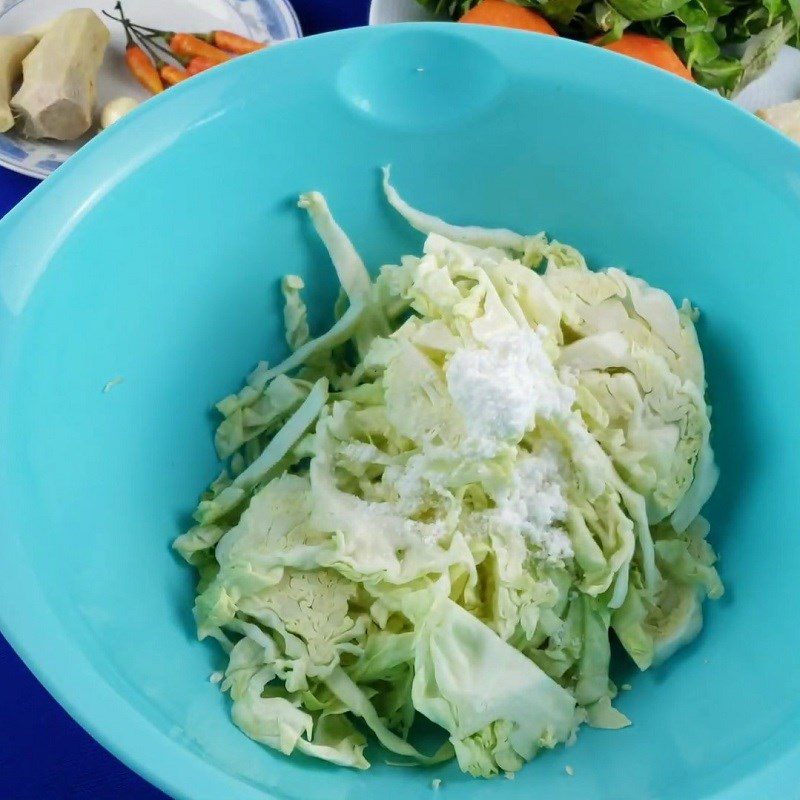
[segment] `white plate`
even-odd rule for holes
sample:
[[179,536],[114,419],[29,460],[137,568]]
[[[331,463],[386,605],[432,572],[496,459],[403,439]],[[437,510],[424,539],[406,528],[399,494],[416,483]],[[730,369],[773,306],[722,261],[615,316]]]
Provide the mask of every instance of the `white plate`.
[[[775,63],[768,72],[746,87],[734,98],[734,102],[751,112],[759,108],[800,98],[800,51],[791,47],[784,47]],[[414,0],[372,0],[369,15],[369,25],[375,25],[409,21],[430,20],[437,19],[430,12],[423,8]]]
[[[299,38],[302,34],[298,20],[288,0],[124,0],[125,14],[135,22],[155,28],[190,31],[230,30],[259,41],[274,41]],[[91,134],[77,141],[67,142],[28,140],[11,131],[0,135],[0,165],[20,173],[44,179],[79,148]],[[45,23],[73,7],[91,8],[99,14],[103,9],[113,13],[114,0],[0,0],[0,34],[16,34]],[[121,25],[102,16],[112,35],[98,81],[98,109],[111,99],[124,94],[143,101],[150,96],[129,73],[124,62],[125,36]]]

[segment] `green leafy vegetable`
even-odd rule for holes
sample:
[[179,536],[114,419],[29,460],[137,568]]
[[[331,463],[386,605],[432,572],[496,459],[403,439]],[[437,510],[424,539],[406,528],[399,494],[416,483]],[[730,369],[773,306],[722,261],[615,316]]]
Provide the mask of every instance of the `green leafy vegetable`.
[[613,0],[610,4],[622,15],[633,21],[639,21],[655,19],[671,14],[685,4],[686,0]]
[[[259,363],[242,390],[216,404],[222,417],[214,442],[227,467],[202,496],[195,512],[196,525],[175,540],[175,548],[199,573],[194,613],[200,638],[214,637],[230,656],[221,686],[231,696],[233,721],[250,737],[287,755],[297,751],[337,764],[366,769],[364,727],[407,764],[433,764],[455,756],[463,771],[479,777],[514,772],[541,751],[570,740],[581,723],[614,730],[630,723],[613,705],[617,690],[609,676],[612,631],[641,670],[660,662],[697,634],[702,623],[701,602],[723,594],[701,509],[716,484],[703,363],[694,326],[697,311],[617,269],[591,271],[578,251],[540,235],[452,224],[409,206],[391,185],[387,168],[383,183],[388,202],[427,238],[420,254],[383,268],[374,281],[319,193],[300,199],[329,251],[344,292],[337,321],[329,331],[311,339],[298,277],[282,282],[290,357],[274,367]],[[423,753],[407,739],[417,714],[442,727],[448,741],[435,753]]]
[[769,2],[767,9],[768,14],[767,21],[771,26],[754,35],[748,42],[741,59],[743,69],[741,82],[746,84],[760,76],[776,59],[781,47],[797,33],[797,22],[793,19],[785,25],[782,21],[772,24],[775,19],[780,19],[781,5],[780,0]]

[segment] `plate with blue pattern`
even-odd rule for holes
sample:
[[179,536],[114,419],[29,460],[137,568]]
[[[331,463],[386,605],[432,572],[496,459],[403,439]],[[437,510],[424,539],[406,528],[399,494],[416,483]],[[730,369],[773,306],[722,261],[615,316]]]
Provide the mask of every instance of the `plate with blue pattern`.
[[[299,38],[302,34],[297,17],[288,0],[161,0],[124,0],[125,14],[133,21],[149,27],[168,30],[198,32],[220,29],[229,30],[255,40],[273,43]],[[13,129],[5,134],[0,134],[0,166],[40,179],[46,178],[98,131],[96,126],[81,139],[66,142],[26,139]],[[114,0],[0,0],[0,35],[20,34],[40,27],[69,9],[77,7],[91,8],[100,15],[103,10],[113,13]],[[115,97],[128,96],[142,102],[150,96],[136,81],[124,65],[125,37],[122,26],[102,16],[111,33],[111,39],[97,80],[96,120],[104,104]]]

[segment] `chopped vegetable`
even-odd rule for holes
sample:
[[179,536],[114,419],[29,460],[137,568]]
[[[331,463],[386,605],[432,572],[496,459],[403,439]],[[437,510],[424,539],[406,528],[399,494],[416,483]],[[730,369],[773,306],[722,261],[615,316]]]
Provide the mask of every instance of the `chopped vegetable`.
[[223,63],[232,57],[230,53],[226,53],[214,46],[193,35],[185,33],[177,33],[168,38],[168,41],[171,51],[177,55],[189,58],[192,58],[197,56],[205,58],[215,64]]
[[460,22],[514,28],[552,35],[558,35],[556,31],[552,26],[543,16],[532,9],[523,7],[507,0],[480,0],[480,2],[468,11],[460,18]]
[[67,12],[57,19],[23,61],[23,80],[20,89],[12,99],[11,106],[21,119],[23,135],[33,138],[47,138],[66,140],[78,138],[91,127],[96,93],[96,79],[110,36],[109,32],[94,12],[86,9],[75,9]]
[[246,54],[267,48],[267,44],[262,42],[258,42],[226,30],[215,30],[209,35],[201,37],[212,43],[218,48],[227,52],[239,55]]
[[107,128],[139,105],[138,101],[130,97],[124,96],[113,99],[106,104],[101,113],[101,128]]
[[296,275],[286,275],[282,281],[281,287],[285,302],[284,309],[284,320],[287,343],[292,350],[297,350],[309,341],[310,335],[307,317],[307,309],[300,292],[305,288],[304,280]]
[[21,74],[23,60],[37,43],[38,39],[32,35],[21,35],[17,36],[0,36],[0,132],[8,131],[14,124],[14,117],[11,111],[10,102],[14,87]]
[[618,40],[602,45],[606,49],[625,55],[663,69],[688,80],[694,81],[691,71],[686,67],[668,43],[662,40],[634,33],[625,33]]
[[[229,466],[201,497],[192,527],[173,546],[200,574],[194,610],[200,638],[218,638],[230,655],[221,688],[232,696],[232,721],[254,740],[288,754],[297,751],[353,768],[366,769],[364,726],[388,749],[412,764],[434,764],[454,756],[462,770],[474,776],[512,775],[539,752],[571,740],[580,724],[618,730],[631,721],[612,705],[618,690],[609,677],[612,632],[641,670],[658,663],[699,632],[702,600],[723,594],[701,509],[716,484],[702,356],[694,327],[695,310],[618,269],[591,271],[578,251],[540,235],[451,224],[411,207],[392,186],[386,169],[383,186],[390,205],[427,236],[421,254],[382,268],[374,280],[319,192],[302,194],[299,202],[328,250],[342,290],[334,327],[312,339],[298,276],[282,281],[289,357],[272,368],[261,362],[240,392],[222,400],[215,444]],[[438,752],[422,753],[407,740],[417,713],[441,726],[448,740]]]

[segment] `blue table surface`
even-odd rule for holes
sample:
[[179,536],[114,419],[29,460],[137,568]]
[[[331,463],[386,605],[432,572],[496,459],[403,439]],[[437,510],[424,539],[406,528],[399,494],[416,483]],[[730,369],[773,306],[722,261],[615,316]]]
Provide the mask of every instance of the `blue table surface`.
[[[127,768],[91,738],[47,693],[4,640],[0,637],[0,758],[0,800],[163,800],[166,796]],[[368,0],[293,0],[305,35],[366,24]],[[37,180],[0,168],[0,216],[5,214],[38,184]]]

